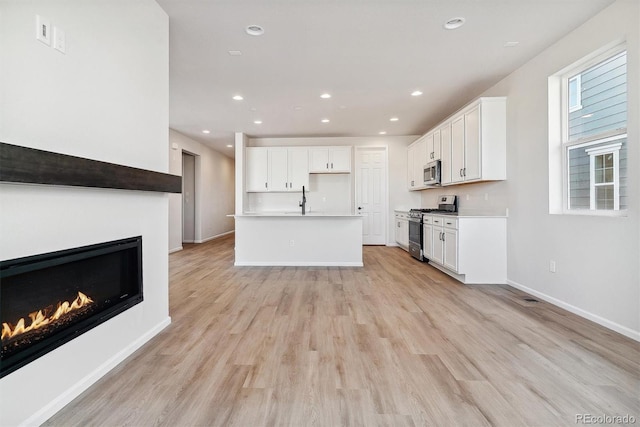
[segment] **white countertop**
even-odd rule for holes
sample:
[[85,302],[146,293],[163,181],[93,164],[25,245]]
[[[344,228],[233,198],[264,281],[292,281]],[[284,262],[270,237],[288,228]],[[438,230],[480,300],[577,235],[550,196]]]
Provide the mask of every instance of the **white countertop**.
[[331,218],[351,218],[355,217],[362,218],[362,215],[352,214],[327,213],[317,212],[309,212],[303,215],[298,211],[293,212],[267,212],[245,213],[237,215],[228,215],[235,217],[278,217],[283,218],[290,217],[294,218],[301,217],[312,217],[316,218],[320,217]]
[[505,213],[501,213],[488,211],[476,211],[471,210],[467,211],[459,211],[456,215],[437,213],[427,213],[423,215],[429,215],[445,217],[462,218],[507,218],[507,215]]

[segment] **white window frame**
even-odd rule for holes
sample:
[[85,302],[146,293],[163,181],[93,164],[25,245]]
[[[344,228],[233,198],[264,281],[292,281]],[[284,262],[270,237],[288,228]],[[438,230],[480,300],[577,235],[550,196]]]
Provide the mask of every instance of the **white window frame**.
[[[569,175],[570,169],[568,152],[570,147],[575,148],[579,146],[593,145],[615,140],[626,138],[627,128],[620,128],[581,138],[569,142],[569,114],[579,108],[572,110],[569,105],[569,93],[568,88],[570,79],[577,77],[586,70],[627,50],[627,43],[617,43],[612,47],[606,48],[566,68],[550,78],[550,90],[553,81],[559,80],[560,94],[559,99],[560,119],[560,140],[556,147],[561,150],[562,166],[562,207],[559,213],[550,206],[550,212],[573,215],[626,216],[626,210],[619,210],[619,177],[614,188],[617,209],[612,210],[606,209],[595,209],[595,203],[593,198],[595,191],[593,179],[590,183],[591,194],[590,199],[590,209],[571,209],[569,194]],[[550,123],[550,149],[552,149],[552,131]],[[619,150],[617,150],[618,163],[615,165],[619,166]],[[617,167],[614,174],[619,176],[619,171]],[[552,109],[550,103],[550,122]],[[551,173],[549,179],[553,179]]]
[[570,101],[569,91],[570,83],[574,80],[576,83],[576,104],[572,105],[569,105],[569,113],[582,109],[582,105],[581,90],[582,86],[581,81],[581,73],[567,79],[567,105]]

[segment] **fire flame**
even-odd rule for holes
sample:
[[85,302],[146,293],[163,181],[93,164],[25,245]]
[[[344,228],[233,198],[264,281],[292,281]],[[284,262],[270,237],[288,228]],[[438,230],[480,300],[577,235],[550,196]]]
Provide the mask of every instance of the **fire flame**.
[[3,323],[2,326],[1,338],[2,340],[11,338],[23,333],[40,328],[57,320],[66,314],[72,311],[83,307],[93,302],[93,300],[81,292],[78,292],[78,296],[70,304],[67,300],[61,303],[59,302],[56,310],[49,316],[47,316],[47,309],[43,309],[29,314],[29,318],[31,319],[31,323],[29,326],[25,326],[25,319],[21,318],[13,329],[9,323]]

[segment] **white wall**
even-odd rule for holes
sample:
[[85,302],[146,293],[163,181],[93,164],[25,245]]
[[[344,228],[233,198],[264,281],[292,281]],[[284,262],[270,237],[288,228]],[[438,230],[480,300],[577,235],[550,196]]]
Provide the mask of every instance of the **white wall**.
[[[0,141],[168,173],[168,17],[153,0],[138,0],[114,4],[112,0],[18,1],[2,1],[0,17]],[[133,191],[16,184],[0,184],[0,259],[4,260],[139,235],[143,238],[144,302],[12,373],[0,379],[0,426],[38,425],[168,324],[168,198],[165,194]],[[63,54],[35,40],[35,14],[46,16],[66,33],[67,53]]]
[[[230,232],[234,230],[234,220],[226,216],[234,213],[235,164],[234,160],[170,128],[169,133],[170,145],[170,174],[182,175],[182,151],[188,152],[196,156],[196,165],[195,184],[196,188],[195,207],[196,212],[195,229],[195,243],[201,243]],[[169,225],[170,241],[170,252],[182,249],[182,199],[180,194],[170,195]]]
[[[461,195],[461,207],[509,209],[508,228],[508,275],[509,283],[631,337],[640,340],[640,196],[640,150],[639,146],[640,90],[639,86],[640,66],[640,3],[635,0],[620,0],[556,43],[486,92],[481,96],[507,96],[508,180],[504,182],[456,186],[438,190],[423,191],[422,204],[428,207],[438,194],[452,193]],[[547,80],[549,76],[605,45],[626,38],[628,47],[628,163],[630,203],[627,216],[620,218],[549,214],[548,143],[548,119]],[[549,272],[549,260],[557,261],[557,273]],[[490,200],[483,200],[486,192]]]
[[[407,188],[407,157],[406,148],[419,137],[417,136],[378,136],[374,137],[335,137],[291,138],[249,138],[248,146],[319,146],[388,147],[388,154],[389,200],[387,218],[387,244],[395,246],[394,209],[411,209],[420,205],[420,192],[410,192]],[[333,200],[326,199],[330,206],[321,201],[323,194],[329,197],[329,190],[333,191],[337,188],[341,188],[345,186],[346,179],[348,179],[351,186],[350,192],[351,198],[355,197],[354,180],[354,171],[349,178],[343,178],[314,177],[315,183],[319,185],[319,191],[314,195],[312,186],[310,206],[312,210],[326,210],[330,208],[332,212],[341,213],[344,202],[342,197],[337,197]],[[298,193],[291,195],[281,195],[265,193],[261,193],[263,207],[273,203],[286,203],[293,204],[301,198]],[[251,197],[245,210],[252,207],[250,202],[255,201],[256,197]],[[353,162],[355,153],[351,153]]]

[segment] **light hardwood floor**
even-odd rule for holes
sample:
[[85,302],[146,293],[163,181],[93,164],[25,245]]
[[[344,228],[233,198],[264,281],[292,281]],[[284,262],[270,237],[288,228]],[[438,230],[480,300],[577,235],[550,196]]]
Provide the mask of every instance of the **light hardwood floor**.
[[397,247],[364,247],[364,268],[233,267],[233,235],[170,254],[170,326],[44,424],[50,426],[414,426],[559,426],[576,425],[576,414],[633,416],[640,425],[640,344],[544,302],[532,303],[524,300],[528,295],[507,286],[464,286],[426,264],[421,264]]

